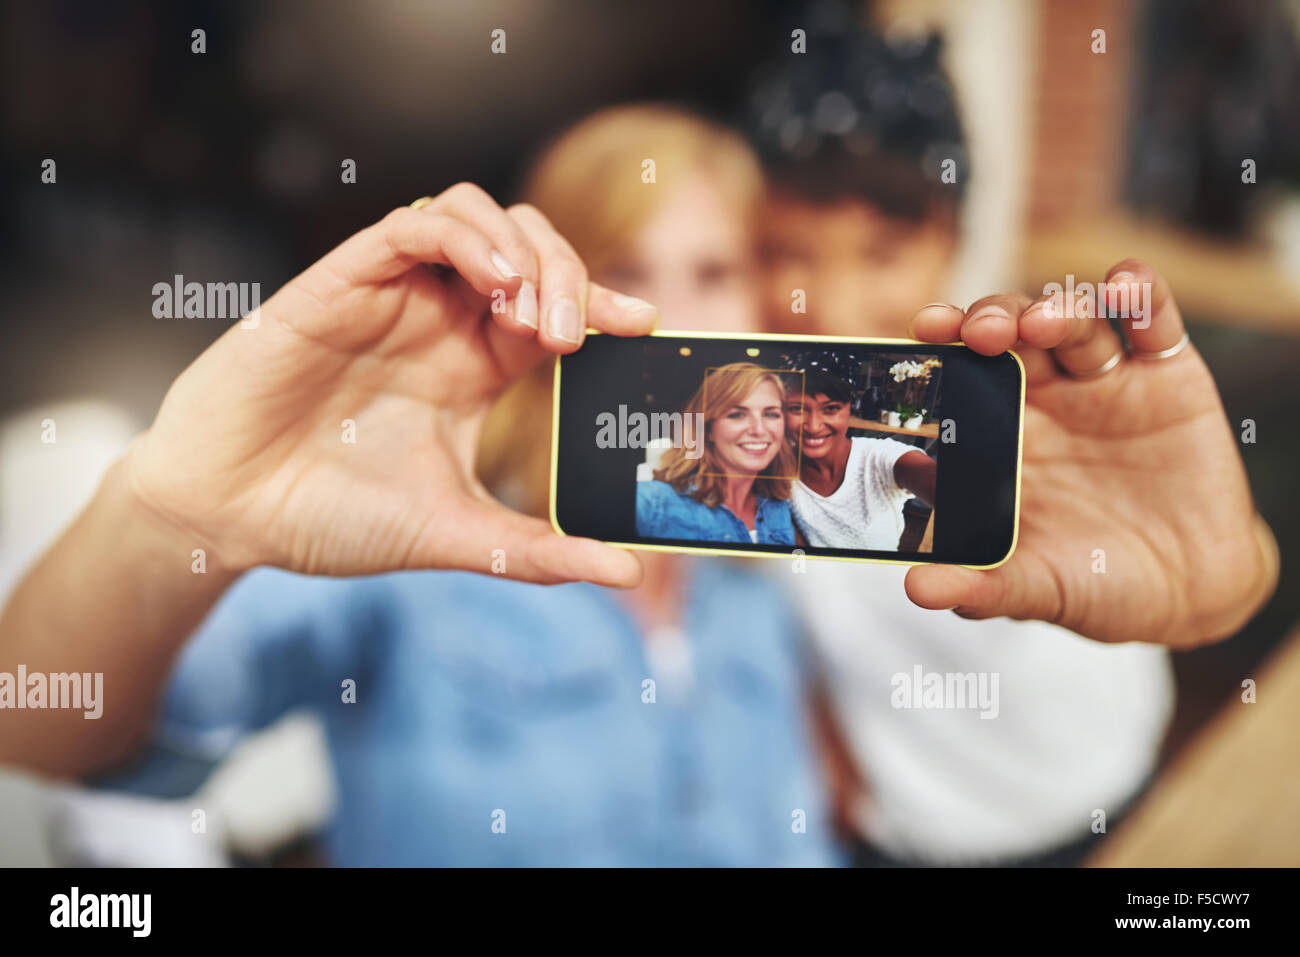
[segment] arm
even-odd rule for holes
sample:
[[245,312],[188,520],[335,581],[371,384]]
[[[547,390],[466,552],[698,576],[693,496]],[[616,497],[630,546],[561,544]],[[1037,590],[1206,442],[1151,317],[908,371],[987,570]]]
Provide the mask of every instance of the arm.
[[93,501],[15,590],[0,617],[0,670],[14,674],[21,663],[29,673],[102,673],[102,716],[88,721],[79,709],[10,710],[0,713],[0,763],[23,766],[54,776],[70,776],[114,764],[136,744],[149,724],[155,699],[181,643],[235,578],[239,570],[222,566],[211,551],[205,575],[191,573],[192,551],[209,544],[172,526],[139,501],[131,489],[125,460],[110,469]]
[[[641,573],[635,556],[593,541],[556,535],[547,522],[517,514],[489,497],[474,476],[473,452],[486,411],[506,387],[548,355],[579,349],[588,326],[623,336],[648,333],[658,317],[655,308],[588,282],[584,266],[538,211],[526,206],[503,210],[478,188],[462,183],[418,209],[402,208],[342,243],[211,345],[171,386],[154,423],[108,475],[90,506],[18,587],[0,618],[0,671],[103,673],[103,715],[87,721],[82,711],[7,709],[0,713],[0,760],[58,775],[76,775],[110,764],[141,738],[178,648],[226,588],[248,568],[269,565],[317,575],[350,576],[412,568],[451,568],[488,572],[499,549],[509,554],[508,576],[538,582],[585,580],[619,587],[635,584]],[[192,571],[194,549],[203,549],[204,572]],[[436,276],[424,263],[451,267]]]
[[894,479],[900,487],[910,492],[928,506],[934,507],[937,476],[937,461],[919,450],[905,453],[894,464]]

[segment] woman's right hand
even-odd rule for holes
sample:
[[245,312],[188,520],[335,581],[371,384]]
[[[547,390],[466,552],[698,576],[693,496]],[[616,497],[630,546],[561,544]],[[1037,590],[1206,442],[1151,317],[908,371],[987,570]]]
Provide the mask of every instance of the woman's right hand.
[[460,183],[421,208],[401,208],[347,240],[281,289],[251,317],[231,328],[180,375],[167,394],[155,422],[133,445],[124,464],[132,492],[181,545],[208,550],[208,562],[236,572],[265,563],[309,574],[354,575],[423,568],[467,569],[536,582],[583,580],[628,587],[640,579],[640,564],[632,554],[593,541],[559,536],[546,522],[513,512],[492,498],[475,478],[473,461],[483,415],[509,383],[549,354],[579,349],[587,326],[616,335],[646,335],[658,320],[655,308],[589,282],[582,262],[537,209],[523,205],[504,210],[478,187]]

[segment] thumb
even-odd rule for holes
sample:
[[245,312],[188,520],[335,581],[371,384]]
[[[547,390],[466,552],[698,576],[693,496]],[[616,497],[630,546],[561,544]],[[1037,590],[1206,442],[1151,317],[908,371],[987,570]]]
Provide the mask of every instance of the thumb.
[[612,587],[628,588],[637,586],[642,579],[643,569],[639,559],[629,551],[613,547],[592,539],[561,536],[547,526],[537,534],[533,541],[532,558],[539,572],[550,577],[554,581],[570,581],[579,580]]
[[559,535],[545,520],[523,515],[495,501],[462,502],[460,520],[456,524],[464,534],[450,536],[450,557],[446,552],[432,563],[438,567],[453,567],[541,584],[581,581],[612,587],[633,587],[641,581],[642,569],[639,559],[629,552],[591,539]]
[[1009,606],[1005,577],[999,574],[1004,569],[981,570],[949,565],[922,565],[911,568],[905,578],[905,590],[909,599],[919,607],[935,610],[951,610],[964,617],[979,619],[1004,615],[1016,616],[1016,610]]

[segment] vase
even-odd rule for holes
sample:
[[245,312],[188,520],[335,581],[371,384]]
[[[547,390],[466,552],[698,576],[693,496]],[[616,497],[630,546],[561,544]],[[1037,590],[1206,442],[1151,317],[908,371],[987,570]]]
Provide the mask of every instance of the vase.
[[887,424],[893,427],[899,427],[901,424],[901,414],[895,411],[888,412],[888,419]]
[[911,430],[915,430],[920,429],[923,423],[923,416],[919,415],[913,415],[904,422],[904,427]]
[[879,420],[881,424],[889,424],[889,420],[890,412],[887,410],[882,410],[879,414]]

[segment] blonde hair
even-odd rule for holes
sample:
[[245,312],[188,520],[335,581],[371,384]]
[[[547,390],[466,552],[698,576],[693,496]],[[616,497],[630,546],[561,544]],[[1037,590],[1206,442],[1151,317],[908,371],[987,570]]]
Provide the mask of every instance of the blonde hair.
[[[709,436],[714,421],[747,398],[763,383],[772,383],[783,405],[786,391],[779,374],[752,363],[740,362],[711,369],[706,373],[705,380],[686,406],[684,418],[703,413],[704,437]],[[702,455],[692,460],[684,447],[673,447],[664,452],[654,473],[656,479],[670,484],[674,489],[710,507],[722,504],[726,476],[724,468],[718,461],[712,441],[706,438]],[[783,500],[790,498],[792,481],[797,467],[793,446],[782,436],[777,455],[759,474],[754,483],[754,494],[770,499]],[[784,412],[782,408],[782,421],[784,429]]]
[[[593,114],[561,134],[541,155],[525,182],[521,199],[537,207],[572,245],[595,280],[612,265],[613,257],[653,218],[666,188],[699,172],[709,173],[751,231],[762,194],[762,174],[755,158],[741,138],[725,128],[679,108],[654,103],[612,107]],[[511,386],[489,412],[483,426],[476,465],[479,480],[502,501],[524,512],[545,516],[549,484],[553,365],[549,360]],[[654,186],[642,181],[643,163],[651,158],[655,165]]]

